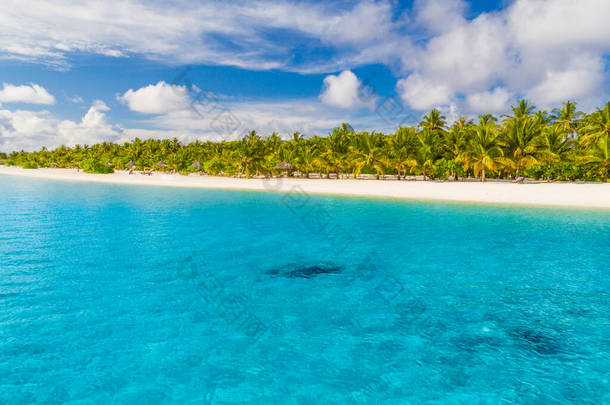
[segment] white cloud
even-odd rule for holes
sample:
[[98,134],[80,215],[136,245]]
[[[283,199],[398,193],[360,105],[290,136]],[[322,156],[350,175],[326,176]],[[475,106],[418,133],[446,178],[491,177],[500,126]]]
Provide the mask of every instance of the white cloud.
[[483,112],[496,113],[508,111],[511,97],[510,93],[505,89],[501,87],[497,87],[491,91],[487,91],[469,94],[466,98],[467,111],[477,113]]
[[568,99],[587,100],[594,97],[598,92],[600,84],[604,82],[603,63],[599,58],[583,56],[581,60],[575,62],[559,71],[548,70],[542,80],[534,87],[527,92],[527,96],[536,101],[541,107],[550,108]]
[[18,150],[34,150],[45,146],[50,149],[63,145],[72,146],[76,144],[92,144],[103,141],[120,141],[124,135],[122,128],[111,123],[105,113],[110,110],[107,105],[101,101],[95,101],[83,117],[80,122],[65,120],[61,121],[56,119],[47,111],[27,111],[21,110],[13,111],[0,109],[0,150],[7,152]]
[[418,24],[432,32],[440,33],[448,31],[453,28],[464,23],[463,13],[466,9],[466,3],[461,0],[418,0],[415,4],[414,9],[416,16],[415,20]]
[[429,39],[402,56],[401,61],[408,77],[398,81],[397,91],[413,109],[427,109],[433,106],[447,108],[452,102],[467,111],[478,113],[505,108],[512,95],[529,97],[538,105],[550,108],[566,100],[603,100],[608,94],[608,86],[603,83],[607,74],[603,61],[610,50],[610,27],[605,21],[610,13],[610,2],[603,0],[585,0],[577,2],[566,0],[518,0],[502,11],[482,14],[471,20],[464,18],[465,6],[460,0],[420,2],[416,8],[417,22],[433,34]]
[[363,85],[363,84],[353,72],[346,70],[337,75],[330,75],[324,78],[322,91],[319,97],[323,103],[336,107],[347,109],[353,109],[366,107],[373,108],[375,104],[375,97],[370,90]]
[[[109,0],[95,4],[74,0],[61,0],[50,2],[43,0],[4,0],[0,12],[0,49],[4,57],[47,64],[62,69],[70,69],[69,54],[77,52],[92,53],[114,57],[125,57],[135,54],[172,64],[191,64],[231,65],[253,69],[285,69],[290,70],[313,69],[316,65],[321,72],[336,62],[321,56],[313,63],[294,64],[293,56],[302,44],[283,40],[286,30],[309,41],[313,39],[334,47],[340,55],[336,59],[356,59],[366,50],[376,47],[394,29],[392,5],[388,0],[363,0],[346,10],[333,4],[315,4],[292,1],[277,2],[270,0],[224,2],[210,1],[185,2],[181,1],[157,2]],[[278,40],[269,39],[269,31],[276,31]]]
[[167,113],[171,111],[182,110],[188,108],[189,102],[188,90],[185,86],[173,85],[161,81],[154,85],[149,85],[136,90],[130,89],[117,99],[127,104],[130,110],[142,113],[151,114],[158,114]]
[[432,108],[438,108],[449,104],[451,100],[451,92],[448,86],[433,80],[427,79],[418,74],[412,74],[406,78],[398,81],[397,88],[403,99],[411,108],[418,110],[424,110]]
[[527,48],[546,49],[554,49],[567,48],[571,51],[578,49],[585,49],[610,50],[610,25],[608,21],[610,14],[610,2],[606,0],[517,0],[508,12],[509,23],[513,34],[519,44]]
[[84,102],[83,98],[77,95],[73,95],[75,96],[66,96],[66,100],[72,103],[80,104]]
[[36,84],[32,83],[25,85],[16,86],[11,84],[3,83],[3,87],[0,91],[0,102],[8,103],[15,102],[34,104],[50,105],[55,103],[55,97],[48,92],[45,88]]

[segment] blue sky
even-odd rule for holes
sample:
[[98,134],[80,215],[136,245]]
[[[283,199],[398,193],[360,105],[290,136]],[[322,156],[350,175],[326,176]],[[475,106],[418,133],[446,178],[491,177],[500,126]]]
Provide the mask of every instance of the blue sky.
[[539,0],[483,1],[439,0],[399,2],[388,0],[321,2],[263,0],[243,2],[110,0],[101,5],[94,2],[63,0],[4,0],[0,15],[0,151],[112,141],[122,142],[137,137],[177,137],[183,141],[235,139],[251,128],[266,136],[275,131],[286,137],[293,132],[325,135],[333,127],[346,120],[356,128],[392,131],[400,124],[414,124],[428,109],[439,108],[451,120],[460,115],[476,116],[480,112],[503,113],[520,97],[528,98],[541,108],[551,109],[567,99],[578,101],[581,109],[588,111],[608,100],[608,57],[610,53],[609,2],[605,0]]

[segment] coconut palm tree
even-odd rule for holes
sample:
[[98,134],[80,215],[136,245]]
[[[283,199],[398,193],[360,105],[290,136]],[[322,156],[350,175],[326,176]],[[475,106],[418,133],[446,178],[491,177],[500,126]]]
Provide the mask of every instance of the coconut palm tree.
[[388,153],[387,151],[389,165],[397,171],[397,179],[401,181],[401,174],[404,172],[406,176],[407,171],[417,166],[417,162],[414,158],[417,142],[418,142],[415,128],[411,127],[400,127],[396,134],[391,135],[388,140]]
[[582,143],[586,146],[597,143],[600,138],[606,135],[610,135],[610,102],[607,102],[604,107],[591,114],[585,119],[586,125],[583,132]]
[[543,127],[540,123],[540,118],[535,118],[522,116],[519,118],[513,118],[505,121],[505,127],[502,133],[501,142],[506,153],[506,157],[512,161],[512,166],[515,170],[515,175],[518,176],[524,164],[534,164],[538,162],[536,156],[538,152],[539,140]]
[[367,132],[361,132],[356,135],[354,146],[351,147],[354,163],[355,163],[354,178],[356,178],[361,172],[364,167],[369,167],[375,169],[377,180],[384,172],[384,168],[388,166],[388,162],[385,148],[383,134],[376,132],[369,133]]
[[563,125],[555,125],[551,126],[548,126],[543,129],[538,149],[542,159],[548,162],[560,161],[569,153],[572,151],[574,143],[573,139],[568,134],[568,132]]
[[608,174],[610,166],[610,157],[609,140],[610,136],[607,134],[603,134],[605,135],[600,136],[597,142],[591,145],[587,150],[587,152],[583,159],[585,164],[600,168],[602,170],[604,178],[604,182],[608,182]]
[[530,101],[523,99],[518,101],[516,106],[511,106],[512,115],[503,115],[508,119],[520,119],[525,118],[533,114],[536,108]]
[[340,177],[340,173],[346,165],[345,158],[350,151],[350,146],[351,142],[350,135],[354,134],[350,126],[348,129],[348,124],[343,123],[341,127],[334,128],[332,132],[327,139],[322,153],[322,157],[335,172],[338,180]]
[[577,111],[576,107],[578,103],[569,101],[567,101],[562,104],[562,108],[557,108],[553,110],[552,116],[551,116],[555,126],[561,127],[569,136],[573,138],[575,133],[578,126],[578,119],[585,114],[581,111]]
[[475,176],[480,176],[482,182],[486,182],[486,175],[488,170],[495,170],[506,164],[500,144],[498,134],[494,127],[485,122],[481,123],[474,128],[472,139],[471,137],[468,150],[459,157],[460,161],[464,162],[464,171],[472,166]]
[[[443,156],[450,161],[454,161],[465,152],[468,143],[468,139],[473,127],[473,121],[462,116],[457,119],[442,139]],[[453,169],[453,165],[451,165],[451,170],[450,177],[457,181],[457,171]]]
[[428,128],[425,128],[417,134],[418,144],[417,150],[415,155],[415,159],[419,167],[421,168],[424,180],[427,180],[427,171],[432,168],[434,163],[435,157],[434,149],[438,139],[435,131]]

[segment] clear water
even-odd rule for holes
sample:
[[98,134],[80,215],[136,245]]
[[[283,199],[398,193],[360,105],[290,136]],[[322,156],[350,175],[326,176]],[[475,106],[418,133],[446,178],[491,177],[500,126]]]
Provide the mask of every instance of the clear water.
[[321,404],[341,403],[410,404],[610,403],[610,212],[503,207],[313,196],[306,199],[296,194],[215,191],[59,182],[0,176],[0,404],[98,403]]

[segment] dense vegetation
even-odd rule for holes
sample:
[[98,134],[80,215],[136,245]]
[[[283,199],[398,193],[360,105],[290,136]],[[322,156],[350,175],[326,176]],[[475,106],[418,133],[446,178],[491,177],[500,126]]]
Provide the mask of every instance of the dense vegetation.
[[[296,132],[290,140],[283,140],[275,133],[265,138],[260,137],[253,131],[241,140],[226,142],[196,142],[184,145],[177,140],[136,140],[123,144],[103,143],[90,146],[61,147],[51,151],[44,148],[36,152],[12,152],[4,162],[10,165],[73,167],[77,165],[89,172],[112,172],[111,167],[124,168],[127,162],[133,161],[138,169],[172,169],[180,172],[201,171],[217,174],[265,175],[279,172],[273,169],[280,162],[287,161],[305,176],[315,172],[328,176],[335,173],[355,175],[363,173],[396,175],[399,180],[409,174],[418,174],[428,178],[454,179],[472,175],[482,178],[513,178],[524,176],[540,179],[607,181],[609,165],[610,103],[590,114],[579,113],[574,102],[567,102],[551,113],[536,110],[530,102],[522,100],[512,108],[512,114],[495,117],[490,114],[480,115],[477,122],[462,117],[450,125],[437,109],[427,113],[417,127],[400,127],[395,133],[386,135],[378,132],[356,132],[347,124],[337,127],[326,137],[305,138]],[[191,167],[195,161],[201,162],[201,167]],[[155,164],[162,160],[167,166]]]

